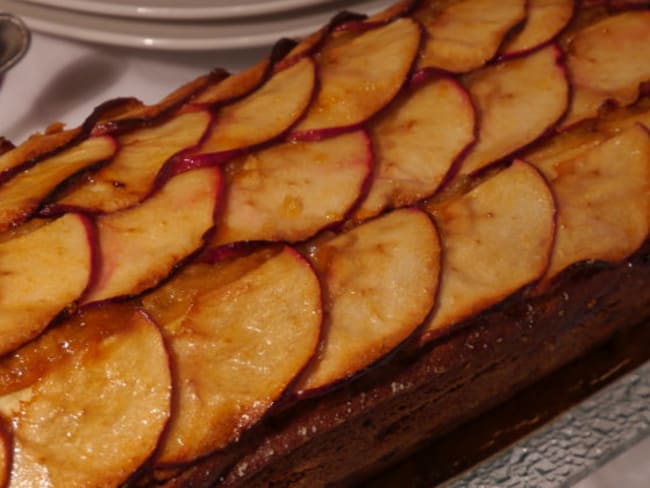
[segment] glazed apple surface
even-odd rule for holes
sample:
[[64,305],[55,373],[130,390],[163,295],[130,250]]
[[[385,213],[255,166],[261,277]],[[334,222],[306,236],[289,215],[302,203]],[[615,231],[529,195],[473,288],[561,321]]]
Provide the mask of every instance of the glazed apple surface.
[[81,297],[90,285],[96,262],[94,258],[95,237],[91,222],[79,214],[68,214],[31,232],[0,244],[0,328],[2,335],[0,342],[0,354],[7,353],[37,336],[63,310]]
[[158,328],[142,312],[115,308],[88,310],[71,319],[73,323],[64,325],[72,335],[85,335],[79,346],[68,351],[29,386],[0,398],[0,408],[4,414],[10,416],[13,439],[13,454],[10,486],[116,486],[125,481],[153,452],[169,417],[171,396],[171,382],[168,355]]

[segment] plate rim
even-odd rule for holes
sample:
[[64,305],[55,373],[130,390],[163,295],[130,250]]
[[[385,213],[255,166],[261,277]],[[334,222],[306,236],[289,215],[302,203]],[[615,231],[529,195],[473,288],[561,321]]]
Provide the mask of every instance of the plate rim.
[[276,0],[272,2],[256,2],[248,5],[240,6],[236,5],[199,7],[154,7],[140,6],[134,1],[132,5],[116,5],[103,0],[90,2],[83,0],[22,0],[32,4],[62,10],[68,10],[80,13],[125,17],[136,19],[184,20],[209,19],[223,19],[258,16],[268,14],[276,14],[333,2],[335,0]]

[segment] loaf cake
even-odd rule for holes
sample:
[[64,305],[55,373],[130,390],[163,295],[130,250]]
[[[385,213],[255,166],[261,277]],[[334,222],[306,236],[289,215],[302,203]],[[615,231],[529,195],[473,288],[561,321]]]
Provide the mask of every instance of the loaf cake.
[[645,0],[405,0],[371,17],[345,11],[304,40],[279,40],[265,60],[234,75],[217,69],[186,84],[153,106],[125,97],[103,103],[76,129],[57,124],[19,144],[0,142],[0,486],[310,487],[358,483],[578,357],[617,332],[650,317],[650,3]]

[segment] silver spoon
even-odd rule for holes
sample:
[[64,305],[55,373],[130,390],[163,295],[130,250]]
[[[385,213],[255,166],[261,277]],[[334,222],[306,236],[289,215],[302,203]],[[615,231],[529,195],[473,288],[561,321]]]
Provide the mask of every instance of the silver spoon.
[[31,36],[30,32],[22,21],[14,15],[8,13],[0,12],[0,74],[6,71],[17,63],[25,54],[29,48]]

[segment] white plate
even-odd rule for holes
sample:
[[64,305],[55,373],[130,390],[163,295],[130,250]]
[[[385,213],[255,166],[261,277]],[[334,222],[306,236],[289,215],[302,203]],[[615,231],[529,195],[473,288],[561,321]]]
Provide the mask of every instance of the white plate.
[[162,19],[211,19],[250,16],[282,12],[332,2],[333,0],[183,0],[48,0],[25,0],[31,3],[89,13],[139,18]]
[[32,30],[74,39],[127,47],[151,48],[162,50],[206,50],[257,47],[272,44],[281,37],[300,38],[323,26],[336,12],[345,9],[372,14],[391,4],[393,0],[363,0],[355,2],[335,2],[330,5],[313,7],[293,14],[274,14],[258,18],[239,18],[217,21],[192,22],[188,21],[150,20],[102,16],[37,5],[18,0],[0,0],[0,9],[18,14]]

